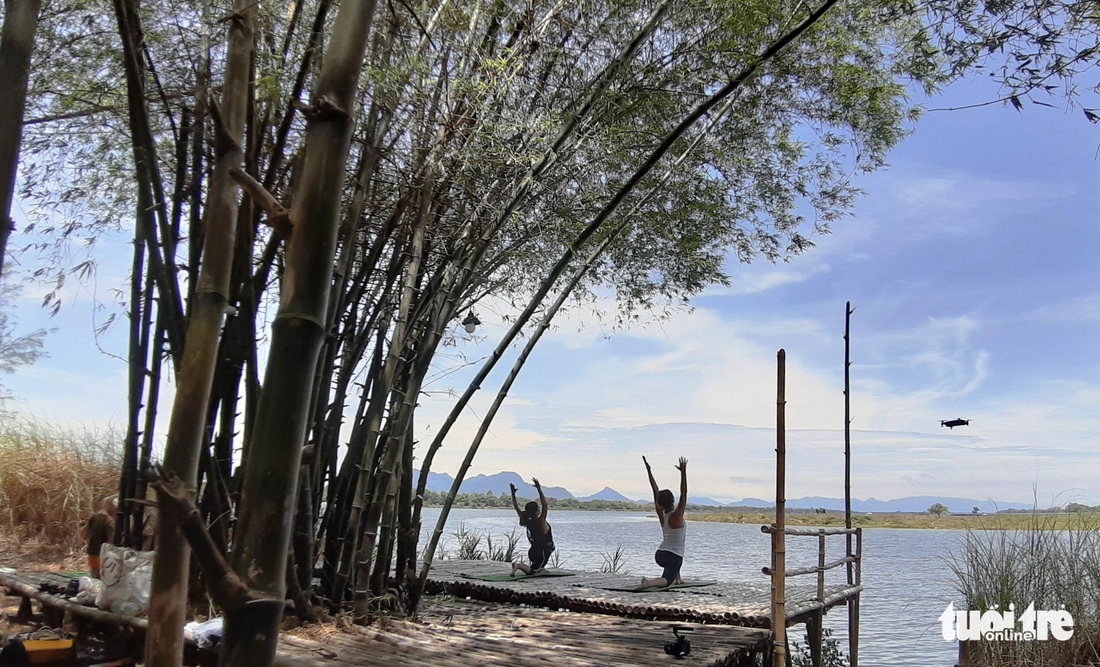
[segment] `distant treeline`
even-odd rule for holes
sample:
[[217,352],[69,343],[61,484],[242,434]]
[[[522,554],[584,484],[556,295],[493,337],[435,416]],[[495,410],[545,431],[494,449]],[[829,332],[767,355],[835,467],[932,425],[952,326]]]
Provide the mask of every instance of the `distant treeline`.
[[996,514],[1014,514],[1047,513],[1053,514],[1062,513],[1093,513],[1100,512],[1100,505],[1094,506],[1073,502],[1063,506],[1055,506],[1044,509],[1039,509],[1035,508],[1029,509],[1010,509],[998,510]]
[[[564,499],[546,498],[550,508],[561,510],[606,511],[653,511],[651,502],[638,503],[625,501],[602,500],[598,499],[582,501],[574,498]],[[483,493],[458,493],[453,506],[458,508],[481,509],[490,509],[494,508],[507,509],[512,507],[510,495],[504,492],[494,495],[490,490]],[[739,508],[705,505],[689,503],[686,509],[690,512],[728,512],[736,510],[757,511],[764,511],[764,508]],[[424,495],[424,507],[441,507],[446,496],[444,492],[426,491]],[[531,499],[521,497],[517,497],[517,501],[521,507]],[[807,512],[813,510],[794,510]]]

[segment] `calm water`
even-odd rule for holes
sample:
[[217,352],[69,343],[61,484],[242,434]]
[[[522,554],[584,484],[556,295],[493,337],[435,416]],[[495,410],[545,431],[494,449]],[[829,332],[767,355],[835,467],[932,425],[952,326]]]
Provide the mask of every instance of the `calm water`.
[[[937,618],[954,598],[953,577],[943,558],[958,545],[965,532],[940,530],[864,529],[860,637],[860,664],[868,666],[949,667],[955,664],[956,645],[942,639]],[[653,563],[653,552],[660,540],[660,529],[653,514],[642,512],[551,512],[559,567],[597,571],[620,544],[624,553],[624,572],[639,576],[658,576],[661,570]],[[754,524],[689,523],[685,577],[720,579],[726,581],[765,581],[759,569],[769,563],[770,538]],[[525,558],[528,543],[511,510],[452,510],[441,547],[453,554],[457,541],[454,535],[461,525],[468,530],[491,533],[495,542],[515,528],[521,537],[520,552]],[[816,565],[817,538],[788,538],[788,567]],[[847,654],[847,608],[838,606],[825,619]],[[843,556],[844,536],[827,537],[827,561]],[[425,509],[422,542],[425,546],[438,514],[438,509]],[[827,583],[844,583],[843,567],[827,572]],[[798,583],[811,584],[816,580],[812,575],[795,578]],[[804,643],[800,630],[794,637]]]

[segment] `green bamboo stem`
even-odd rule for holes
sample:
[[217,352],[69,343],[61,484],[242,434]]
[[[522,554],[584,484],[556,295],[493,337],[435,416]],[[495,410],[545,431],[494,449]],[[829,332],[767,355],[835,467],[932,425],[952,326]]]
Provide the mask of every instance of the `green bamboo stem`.
[[302,389],[311,386],[325,332],[326,312],[334,262],[340,205],[353,126],[358,84],[376,4],[375,0],[341,2],[314,96],[315,103],[307,126],[300,185],[289,214],[293,232],[287,247],[280,306],[273,325],[271,349],[257,413],[249,460],[245,470],[233,567],[249,587],[269,602],[226,615],[221,664],[267,666],[273,661],[279,633],[279,617],[286,586],[285,573],[303,446],[309,422],[310,395]]

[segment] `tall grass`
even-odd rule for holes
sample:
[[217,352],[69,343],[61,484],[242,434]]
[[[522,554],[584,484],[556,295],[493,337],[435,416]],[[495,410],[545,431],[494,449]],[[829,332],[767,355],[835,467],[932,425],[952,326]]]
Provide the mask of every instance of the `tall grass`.
[[84,546],[83,522],[98,508],[105,497],[118,491],[122,436],[112,431],[100,432],[69,429],[28,418],[7,419],[0,427],[0,531],[19,540],[33,542],[58,553],[77,551]]
[[1016,619],[1032,603],[1035,610],[1058,610],[1064,607],[1074,618],[1074,634],[1069,641],[981,641],[976,648],[980,654],[978,664],[998,667],[1094,665],[1100,663],[1100,521],[1095,514],[1064,514],[1034,513],[1027,528],[1001,529],[994,520],[981,528],[969,529],[958,553],[951,552],[947,563],[956,576],[956,587],[970,610],[1008,610],[1010,603],[1015,605]]

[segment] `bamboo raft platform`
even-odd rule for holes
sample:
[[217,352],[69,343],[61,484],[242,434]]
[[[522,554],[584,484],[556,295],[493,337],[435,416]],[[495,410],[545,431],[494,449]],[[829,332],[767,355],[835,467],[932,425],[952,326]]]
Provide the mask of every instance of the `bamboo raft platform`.
[[[281,634],[276,667],[338,667],[355,665],[386,667],[438,666],[468,667],[491,665],[515,667],[562,664],[598,667],[631,667],[637,665],[681,663],[691,665],[739,666],[755,664],[755,657],[768,651],[768,630],[713,624],[675,623],[693,631],[684,633],[693,646],[690,655],[678,659],[664,653],[664,644],[674,639],[671,622],[552,610],[546,608],[435,596],[424,599],[418,621],[383,619],[370,626],[322,626],[322,630]],[[49,625],[60,625],[60,616],[67,614],[101,627],[111,627],[128,633],[128,642],[138,641],[125,652],[138,656],[147,621],[77,604],[61,596],[39,590],[42,582],[65,587],[72,576],[22,572],[14,574],[0,573],[0,587],[23,599],[29,615],[31,599],[39,603]],[[210,652],[197,652],[190,648],[188,664],[215,664],[216,656]]]
[[[281,637],[276,666],[303,667],[450,665],[466,667],[477,665],[568,665],[619,666],[681,663],[703,665],[749,665],[770,649],[770,591],[767,579],[757,584],[710,582],[699,587],[641,592],[624,591],[638,584],[635,577],[585,572],[484,582],[473,577],[508,574],[509,564],[492,561],[440,561],[431,570],[426,597],[417,621],[383,619],[370,627],[354,626],[325,633],[285,634]],[[0,586],[23,598],[28,611],[32,599],[39,602],[46,617],[66,615],[99,626],[112,626],[140,639],[148,622],[73,603],[61,596],[38,590],[41,583],[65,586],[71,578],[62,574],[19,574],[0,573]],[[827,586],[823,603],[815,599],[816,587],[787,585],[786,626],[805,622],[857,595],[863,587]],[[673,639],[672,626],[690,627],[691,655],[678,659],[664,653],[664,645]]]
[[426,598],[421,609],[421,623],[398,621],[378,626],[356,627],[357,634],[336,633],[320,641],[285,636],[280,644],[277,667],[333,667],[337,665],[361,665],[383,667],[443,666],[450,667],[541,667],[552,664],[585,667],[636,667],[642,665],[706,665],[737,667],[759,664],[756,657],[767,652],[769,634],[767,630],[718,625],[676,624],[694,630],[685,634],[691,643],[691,653],[680,659],[664,653],[664,645],[674,639],[670,623],[595,614],[577,613],[478,601]]
[[[487,581],[476,578],[509,573],[509,564],[499,562],[451,560],[438,562],[430,569],[427,592],[431,594],[448,594],[482,601],[526,605],[561,610],[596,613],[653,620],[732,625],[767,629],[771,627],[770,580],[764,578],[758,583],[712,582],[705,586],[636,592],[615,589],[629,589],[638,585],[638,577],[577,571],[567,576],[541,576],[502,581]],[[826,585],[820,602],[816,585],[797,585],[787,583],[786,626],[799,624],[855,597],[862,591],[862,586]]]

